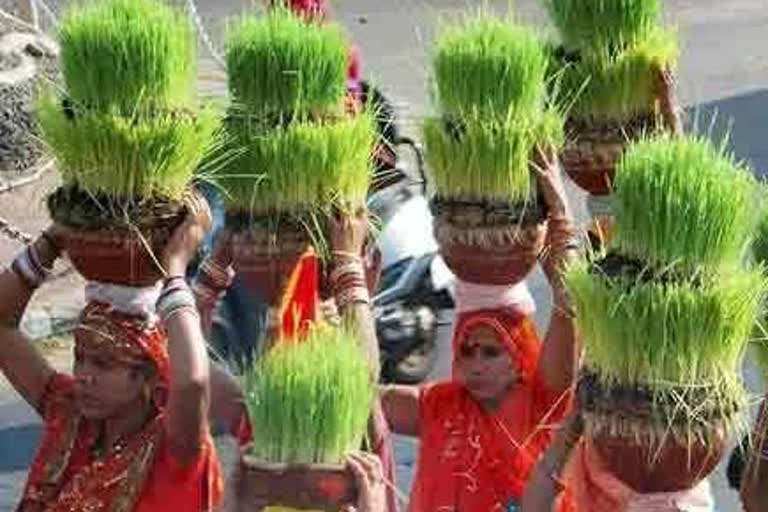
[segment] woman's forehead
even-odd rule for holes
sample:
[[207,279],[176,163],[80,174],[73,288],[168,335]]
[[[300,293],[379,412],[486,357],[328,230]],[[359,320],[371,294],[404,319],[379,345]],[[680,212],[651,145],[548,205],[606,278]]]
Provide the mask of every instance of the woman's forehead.
[[481,324],[472,327],[466,331],[465,336],[461,343],[483,344],[488,345],[486,344],[500,345],[499,334],[490,326]]

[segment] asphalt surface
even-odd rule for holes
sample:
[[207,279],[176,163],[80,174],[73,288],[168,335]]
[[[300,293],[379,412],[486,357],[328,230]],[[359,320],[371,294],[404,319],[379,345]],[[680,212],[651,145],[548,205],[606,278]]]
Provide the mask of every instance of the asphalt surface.
[[[768,47],[765,43],[768,26],[768,0],[670,0],[666,2],[667,21],[678,28],[682,52],[679,65],[679,100],[686,106],[690,121],[702,133],[729,134],[734,151],[754,167],[756,174],[762,175],[768,168]],[[396,103],[405,130],[417,136],[421,117],[430,110],[427,66],[430,43],[439,20],[485,4],[501,12],[507,11],[508,1],[406,0],[335,0],[335,15],[349,30],[363,54],[366,75]],[[39,432],[32,412],[11,393],[4,392],[0,401],[0,510],[11,510],[17,498],[19,485]],[[203,22],[220,52],[227,18],[238,14],[251,2],[244,0],[196,0]],[[538,305],[537,322],[543,331],[549,314],[549,291],[541,275],[535,273],[528,282]],[[201,49],[203,59],[201,89],[207,93],[222,94],[225,86],[214,64]],[[399,439],[397,443],[400,485],[406,487],[411,474],[415,449],[413,442]],[[517,0],[515,10],[518,17],[549,32],[539,1]],[[719,509],[726,512],[740,510],[734,494],[726,490],[720,470],[713,480]],[[448,367],[447,332],[441,336],[441,354],[435,376],[445,375]],[[580,218],[584,219],[583,196],[571,188],[571,199]],[[750,370],[747,381],[752,389],[758,390],[758,380]]]

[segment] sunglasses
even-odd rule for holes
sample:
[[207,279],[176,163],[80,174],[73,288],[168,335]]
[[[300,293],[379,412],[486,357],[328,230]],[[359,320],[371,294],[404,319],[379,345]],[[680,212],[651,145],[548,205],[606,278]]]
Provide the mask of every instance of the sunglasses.
[[463,359],[473,359],[475,355],[478,352],[483,359],[494,359],[502,355],[502,351],[500,347],[492,345],[483,345],[475,343],[463,343],[459,349],[459,356]]

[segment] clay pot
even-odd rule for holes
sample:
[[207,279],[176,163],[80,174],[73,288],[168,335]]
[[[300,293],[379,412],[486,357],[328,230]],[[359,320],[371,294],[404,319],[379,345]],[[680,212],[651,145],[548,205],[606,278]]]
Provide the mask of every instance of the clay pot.
[[588,120],[571,118],[566,121],[565,129],[568,136],[566,142],[561,151],[560,158],[564,169],[572,181],[579,187],[595,196],[605,196],[611,193],[616,167],[627,145],[642,136],[643,132],[657,130],[657,123],[652,115],[642,115],[623,122],[597,122]]
[[725,452],[727,442],[723,420],[737,413],[739,404],[713,406],[699,412],[699,417],[691,421],[684,417],[673,417],[669,420],[660,419],[658,409],[663,406],[675,411],[679,406],[678,400],[699,404],[702,409],[707,402],[706,394],[712,391],[707,388],[674,388],[663,394],[641,385],[620,385],[604,383],[596,374],[586,371],[581,377],[578,388],[578,394],[586,425],[586,430],[607,469],[636,492],[645,494],[683,491],[694,487],[714,470]]
[[144,229],[122,226],[97,229],[84,229],[62,226],[62,249],[68,256],[76,270],[87,280],[134,287],[151,286],[164,277],[159,261],[162,251],[182,217],[165,219],[151,229]]
[[694,437],[690,440],[682,439],[670,435],[658,443],[642,443],[635,438],[613,436],[603,433],[592,436],[593,443],[606,466],[613,474],[636,492],[646,494],[676,492],[693,488],[714,470],[725,453],[727,444],[724,431],[714,428],[707,443]]
[[[523,281],[533,269],[543,248],[546,234],[546,224],[540,214],[515,222],[498,214],[500,209],[486,203],[460,203],[444,201],[433,202],[434,230],[441,254],[447,266],[461,281],[491,285],[510,285]],[[487,212],[494,212],[495,218],[487,216]]]
[[301,465],[285,464],[266,464],[244,453],[241,457],[235,492],[239,510],[255,510],[254,506],[267,504],[273,506],[288,507],[292,509],[336,512],[346,505],[355,503],[357,494],[354,476],[343,466],[312,464]]
[[232,240],[233,268],[244,280],[249,289],[259,292],[270,305],[277,306],[282,297],[284,289],[291,274],[302,255],[311,247],[310,235],[298,228],[292,229],[284,227],[278,232],[271,232],[258,226],[233,233]]

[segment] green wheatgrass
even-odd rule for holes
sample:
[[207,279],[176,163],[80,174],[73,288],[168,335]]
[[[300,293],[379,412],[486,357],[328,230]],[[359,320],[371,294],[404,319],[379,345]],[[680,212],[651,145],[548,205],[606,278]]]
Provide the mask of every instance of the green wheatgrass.
[[62,22],[59,33],[61,65],[68,98],[75,103],[94,110],[130,116],[137,111],[188,107],[195,103],[196,39],[188,20],[183,11],[170,8],[160,0],[94,0],[84,4],[76,4],[69,9]]
[[622,49],[642,40],[656,28],[661,14],[661,0],[542,0],[560,34],[563,42],[569,49],[588,50],[599,48],[611,48]]
[[44,95],[40,101],[36,112],[43,139],[56,158],[57,168],[66,184],[75,184],[92,193],[101,193],[115,199],[145,198],[159,196],[179,200],[188,187],[198,166],[215,143],[219,119],[214,111],[205,109],[192,116],[167,111],[146,117],[137,114],[127,117],[85,109],[75,109],[73,118],[63,111],[59,101],[53,95]]
[[547,72],[548,58],[544,46],[535,31],[517,24],[512,19],[502,20],[487,14],[481,13],[475,16],[443,26],[437,38],[433,52],[432,63],[436,102],[444,117],[484,116],[504,118],[512,112],[527,115],[543,110],[546,98],[545,76]]
[[232,155],[211,177],[225,193],[225,200],[229,208],[259,215],[324,210],[335,204],[364,205],[370,178],[370,160],[374,140],[373,121],[368,114],[327,121],[295,121],[287,125],[265,130],[262,124],[247,116],[235,114],[226,121],[227,142],[222,147]]
[[609,48],[599,48],[582,52],[575,61],[566,63],[558,62],[552,68],[564,100],[570,105],[569,116],[575,118],[586,118],[601,121],[625,121],[636,116],[653,114],[657,100],[653,75],[657,69],[674,69],[678,54],[675,33],[658,28],[627,48],[617,52]]
[[716,385],[718,389],[732,390],[735,396],[725,397],[739,402],[742,391],[740,372],[741,363],[767,283],[759,270],[739,270],[703,282],[693,279],[661,283],[657,281],[635,281],[629,278],[609,278],[589,269],[588,263],[582,261],[571,266],[566,273],[566,283],[574,304],[577,326],[585,345],[585,365],[597,373],[604,382],[628,385],[642,385],[654,390],[667,389],[671,386],[694,387]]
[[310,114],[338,111],[344,92],[348,42],[335,24],[308,22],[295,15],[285,8],[275,8],[265,15],[244,17],[235,24],[228,36],[226,56],[230,93],[235,104],[258,115],[283,115],[303,117]]
[[245,375],[245,399],[254,434],[251,453],[261,461],[274,463],[340,463],[347,452],[361,447],[374,397],[374,388],[365,356],[359,345],[355,331],[349,328],[333,328],[319,326],[311,330],[305,340],[283,340],[261,357]]
[[[755,263],[759,266],[768,277],[768,188],[763,182],[759,187],[759,197],[760,199],[758,208],[759,216],[756,235],[752,244],[752,252]],[[764,300],[763,305],[762,313],[755,329],[755,338],[752,344],[752,352],[764,378],[768,380],[768,324],[765,319],[768,319],[768,307]]]
[[740,265],[747,253],[755,227],[754,205],[757,198],[754,180],[750,171],[725,150],[702,138],[662,135],[637,142],[629,146],[618,165],[612,202],[616,216],[615,233],[611,246],[623,254],[646,262],[655,269],[673,266],[688,275],[697,272],[711,273],[721,269]]
[[424,132],[427,159],[436,191],[441,197],[459,199],[493,199],[506,200],[516,203],[525,203],[532,195],[531,160],[536,144],[558,147],[562,141],[562,117],[554,110],[549,110],[537,120],[520,116],[510,116],[504,119],[498,119],[474,116],[449,124],[442,119],[430,118],[425,121]]

